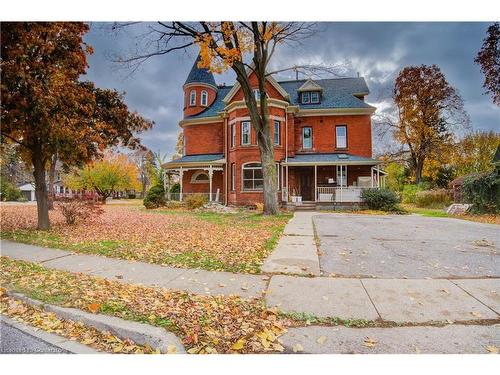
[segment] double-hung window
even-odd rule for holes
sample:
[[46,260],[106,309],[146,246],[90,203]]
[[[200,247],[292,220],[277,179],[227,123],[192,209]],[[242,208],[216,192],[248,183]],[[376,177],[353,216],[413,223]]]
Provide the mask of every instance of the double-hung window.
[[201,93],[201,106],[207,106],[208,100],[208,95],[207,91],[203,90]]
[[234,191],[236,190],[236,170],[235,163],[232,163],[231,166],[231,190]]
[[231,126],[231,146],[233,149],[236,145],[236,123],[233,123]]
[[344,125],[338,125],[340,126],[336,126],[336,148],[338,149],[347,148],[347,127]]
[[302,128],[302,148],[305,149],[311,149],[312,147],[312,128],[310,127],[306,127]]
[[196,104],[196,91],[194,90],[193,89],[190,93],[189,105],[191,106],[195,106]]
[[263,177],[262,168],[260,163],[248,163],[243,165],[242,169],[243,173],[242,175],[243,185],[243,190],[263,190]]
[[249,145],[251,141],[250,124],[250,122],[248,121],[244,121],[242,122],[241,123],[241,144],[244,145]]
[[302,104],[309,104],[311,101],[310,92],[302,92],[301,96],[301,100]]
[[320,102],[320,96],[318,91],[312,91],[310,95],[311,97],[311,101],[309,101],[313,104],[316,104]]
[[280,121],[276,120],[274,122],[274,145],[280,145],[281,134],[280,133]]
[[261,98],[260,91],[259,89],[258,89],[253,89],[254,96],[256,101],[260,101],[260,96]]

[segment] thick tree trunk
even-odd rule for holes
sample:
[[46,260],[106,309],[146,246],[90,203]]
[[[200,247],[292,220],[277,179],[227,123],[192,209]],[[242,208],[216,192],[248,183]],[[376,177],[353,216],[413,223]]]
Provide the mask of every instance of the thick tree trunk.
[[33,174],[35,181],[35,194],[37,202],[37,206],[38,222],[37,228],[40,230],[46,230],[50,229],[49,213],[48,208],[48,194],[47,190],[46,177],[45,164],[43,160],[34,152],[32,159],[34,170]]
[[48,209],[51,210],[54,208],[54,204],[53,204],[55,196],[55,185],[54,187],[55,181],[56,167],[57,159],[57,155],[54,155],[51,160],[49,171],[49,175],[48,194]]

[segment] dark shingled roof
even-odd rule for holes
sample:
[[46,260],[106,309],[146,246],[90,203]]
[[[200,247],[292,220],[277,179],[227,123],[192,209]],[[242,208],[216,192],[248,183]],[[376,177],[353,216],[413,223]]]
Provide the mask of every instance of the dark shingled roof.
[[164,165],[183,163],[195,163],[200,162],[200,163],[216,161],[222,159],[224,159],[224,154],[199,154],[197,155],[186,155],[179,158],[166,163]]
[[[299,106],[302,109],[353,109],[374,108],[353,95],[360,94],[366,95],[370,92],[363,77],[357,78],[342,78],[313,80],[323,88],[321,102],[317,104],[301,104],[297,90],[308,80],[278,81],[281,86],[289,95],[291,104]],[[232,86],[227,86],[223,87],[219,87],[216,98],[213,104],[202,112],[187,118],[195,118],[215,116],[224,109],[223,99],[232,88]]]
[[213,74],[207,69],[198,67],[198,63],[201,58],[199,54],[198,56],[192,67],[192,68],[184,84],[185,85],[189,83],[203,83],[212,85],[216,87],[216,83]]
[[355,162],[364,162],[368,163],[377,164],[381,163],[380,161],[375,159],[362,157],[345,153],[316,153],[314,154],[297,154],[292,158],[289,157],[287,162],[288,164],[295,163],[337,163],[348,162],[346,163]]

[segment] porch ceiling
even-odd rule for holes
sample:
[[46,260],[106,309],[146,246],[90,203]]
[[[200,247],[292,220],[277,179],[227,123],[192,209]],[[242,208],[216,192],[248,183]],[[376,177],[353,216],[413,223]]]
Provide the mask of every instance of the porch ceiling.
[[320,153],[315,154],[299,154],[294,157],[282,162],[283,165],[296,166],[323,165],[377,165],[382,163],[382,161],[358,156],[345,153]]

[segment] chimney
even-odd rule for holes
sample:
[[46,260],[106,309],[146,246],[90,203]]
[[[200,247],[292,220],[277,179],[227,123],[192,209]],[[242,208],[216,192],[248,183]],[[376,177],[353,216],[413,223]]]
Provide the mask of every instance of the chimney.
[[358,70],[357,75],[358,79],[360,76],[360,72]]

